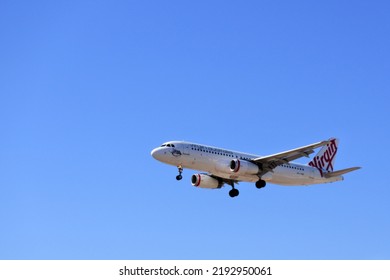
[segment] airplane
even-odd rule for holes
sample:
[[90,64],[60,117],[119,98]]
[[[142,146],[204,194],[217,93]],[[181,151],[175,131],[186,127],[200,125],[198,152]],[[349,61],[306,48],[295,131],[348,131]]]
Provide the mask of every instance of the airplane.
[[[330,139],[308,145],[279,153],[265,156],[256,155],[182,141],[169,141],[156,148],[151,151],[151,155],[157,160],[170,165],[177,166],[179,174],[175,178],[181,181],[184,168],[202,171],[207,173],[199,173],[192,175],[191,180],[192,185],[196,187],[210,189],[220,189],[226,184],[233,188],[229,191],[229,197],[235,197],[239,195],[239,190],[234,186],[240,182],[254,182],[256,187],[260,189],[266,186],[267,182],[280,185],[289,186],[304,186],[316,184],[330,183],[343,180],[343,174],[351,172],[361,167],[353,167],[340,170],[334,172],[334,165],[338,147],[339,140],[335,138]],[[308,157],[319,147],[322,147],[308,164],[304,164],[294,163],[293,161],[302,157]]]

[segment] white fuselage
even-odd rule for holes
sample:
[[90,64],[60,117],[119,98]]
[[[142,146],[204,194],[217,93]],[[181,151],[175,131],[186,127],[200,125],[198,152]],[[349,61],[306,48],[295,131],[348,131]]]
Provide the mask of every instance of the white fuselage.
[[172,165],[190,169],[204,171],[219,177],[235,181],[256,182],[260,179],[274,184],[295,186],[302,185],[307,185],[333,182],[343,180],[342,176],[327,178],[323,177],[317,168],[303,164],[293,163],[292,162],[280,165],[259,178],[259,175],[238,175],[230,170],[230,162],[235,159],[251,161],[261,156],[239,152],[182,141],[172,141],[166,143],[160,147],[153,150],[151,154],[156,159],[162,162]]

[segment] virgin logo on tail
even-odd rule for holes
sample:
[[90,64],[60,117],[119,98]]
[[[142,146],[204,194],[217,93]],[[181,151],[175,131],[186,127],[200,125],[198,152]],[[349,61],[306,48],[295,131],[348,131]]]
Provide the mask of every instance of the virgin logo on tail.
[[336,139],[331,139],[327,145],[314,157],[312,161],[310,161],[308,165],[317,168],[321,174],[321,177],[323,174],[323,170],[329,171],[333,171],[334,167],[333,166],[335,156],[337,152],[337,144]]

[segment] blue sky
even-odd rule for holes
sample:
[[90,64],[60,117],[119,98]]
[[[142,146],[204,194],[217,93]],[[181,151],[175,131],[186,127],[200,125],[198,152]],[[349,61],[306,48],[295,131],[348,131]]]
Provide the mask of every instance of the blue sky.
[[[390,6],[387,1],[53,1],[1,1],[0,6],[0,129],[0,259],[390,259],[390,193],[387,167],[389,131],[390,20],[388,16]],[[341,138],[336,168],[363,166],[361,170],[345,175],[345,182],[301,188],[270,185],[258,191],[251,183],[240,183],[240,196],[231,200],[228,187],[218,190],[196,189],[190,185],[191,170],[184,170],[184,180],[176,182],[176,168],[156,162],[149,154],[153,148],[168,140],[184,140],[263,155],[274,153],[334,137]]]

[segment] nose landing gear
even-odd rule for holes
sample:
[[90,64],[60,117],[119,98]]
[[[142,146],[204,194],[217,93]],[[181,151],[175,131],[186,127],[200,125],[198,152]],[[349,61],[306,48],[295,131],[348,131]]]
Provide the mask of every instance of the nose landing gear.
[[176,180],[178,180],[178,181],[182,179],[183,178],[182,175],[183,169],[181,165],[179,165],[178,168],[179,175],[176,176]]

